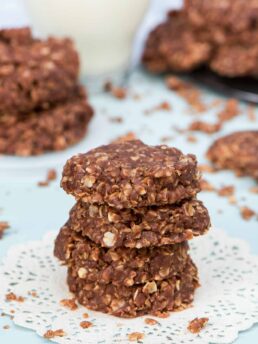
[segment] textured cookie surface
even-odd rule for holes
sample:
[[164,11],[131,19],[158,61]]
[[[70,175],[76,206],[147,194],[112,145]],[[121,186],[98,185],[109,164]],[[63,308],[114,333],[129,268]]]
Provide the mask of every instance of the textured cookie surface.
[[128,287],[137,284],[145,283],[151,280],[158,281],[170,278],[177,274],[182,272],[189,258],[187,253],[188,249],[188,245],[186,242],[173,245],[165,245],[161,247],[154,247],[139,249],[131,249],[125,248],[109,249],[101,247],[90,240],[71,230],[68,222],[61,230],[55,242],[55,255],[69,266],[73,273],[86,282],[91,283],[95,282],[105,285],[111,283],[119,287],[123,285]]
[[134,141],[122,142],[99,147],[84,154],[77,155],[68,160],[64,168],[61,185],[66,192],[87,203],[106,204],[120,209],[125,208],[167,204],[172,204],[194,196],[199,192],[199,175],[197,169],[197,164],[195,156],[182,154],[178,149],[165,146],[147,146],[140,141],[136,140]]
[[146,314],[150,314],[157,315],[163,312],[181,310],[192,304],[195,289],[198,287],[198,276],[196,267],[193,262],[189,259],[183,271],[166,280],[158,281],[149,281],[143,284],[135,285],[130,287],[120,286],[118,287],[110,283],[106,285],[95,283],[87,283],[82,279],[71,269],[68,270],[68,284],[70,291],[74,293],[77,300],[83,305],[90,309],[110,314],[121,317],[134,317]]
[[35,109],[46,109],[53,103],[65,101],[77,88],[76,84],[79,71],[79,58],[71,40],[65,39],[50,38],[46,40],[33,39],[31,32],[27,27],[20,29],[8,29],[0,30],[0,114],[13,113],[25,113],[30,112]]
[[173,244],[184,241],[203,234],[209,229],[210,221],[208,211],[200,201],[194,199],[185,201],[177,205],[170,205],[117,210],[106,205],[89,205],[80,201],[74,206],[70,212],[69,224],[72,230],[82,234],[103,247],[122,247],[137,248]]
[[207,157],[214,163],[216,167],[223,169],[232,169],[240,175],[246,175],[258,179],[258,131],[239,131],[231,134],[220,138],[215,141],[209,149],[207,153]]
[[93,114],[93,110],[87,102],[83,89],[77,86],[77,91],[73,94],[64,102],[44,110],[38,110],[23,115],[7,114],[0,116],[0,153],[5,154],[25,156],[41,154],[50,151],[56,151],[64,149],[69,146],[76,143],[84,137],[89,122]]

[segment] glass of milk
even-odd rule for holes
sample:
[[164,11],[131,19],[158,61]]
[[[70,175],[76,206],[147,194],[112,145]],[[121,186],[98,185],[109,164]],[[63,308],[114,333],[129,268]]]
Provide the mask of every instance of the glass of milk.
[[90,88],[98,88],[106,80],[120,83],[128,72],[131,60],[133,39],[146,10],[148,6],[149,0],[24,0],[25,5],[33,28],[35,32],[43,36],[53,35],[61,37],[68,36],[73,39],[80,54],[82,80],[89,84]]

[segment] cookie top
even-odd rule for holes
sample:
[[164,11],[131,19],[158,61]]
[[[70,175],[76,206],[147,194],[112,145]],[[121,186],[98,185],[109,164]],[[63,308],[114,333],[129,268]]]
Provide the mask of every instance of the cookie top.
[[254,131],[245,131],[235,132],[229,135],[220,138],[215,141],[209,149],[207,153],[207,157],[219,168],[226,169],[231,169],[235,171],[239,175],[247,175],[252,177],[258,180],[258,130]]
[[73,157],[65,163],[61,184],[63,188],[68,194],[72,194],[76,199],[80,199],[87,203],[107,204],[117,208],[126,208],[153,205],[170,204],[178,202],[185,198],[193,197],[199,190],[199,175],[197,169],[197,162],[194,155],[185,155],[177,149],[166,146],[148,146],[138,140],[135,140],[102,146],[92,150],[85,154],[80,154]]

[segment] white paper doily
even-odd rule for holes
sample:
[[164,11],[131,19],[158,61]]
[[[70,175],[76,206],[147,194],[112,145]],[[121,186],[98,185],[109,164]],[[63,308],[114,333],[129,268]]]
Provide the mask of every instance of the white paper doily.
[[[252,256],[246,243],[240,240],[230,238],[222,230],[212,229],[206,236],[197,238],[191,241],[191,255],[198,267],[202,286],[197,290],[193,306],[185,311],[173,313],[166,319],[157,319],[159,323],[153,326],[145,324],[144,317],[133,319],[122,319],[96,312],[90,311],[82,307],[72,311],[60,305],[60,300],[70,298],[66,282],[66,267],[61,267],[59,263],[53,256],[53,243],[56,233],[48,233],[42,241],[31,242],[11,248],[0,267],[0,309],[4,312],[13,316],[13,320],[15,324],[34,330],[41,336],[49,329],[63,329],[67,335],[63,337],[56,337],[51,340],[60,343],[81,344],[79,343],[99,344],[127,343],[129,334],[133,332],[144,332],[144,338],[139,343],[159,344],[168,343],[186,344],[231,343],[237,338],[238,332],[249,328],[258,321],[258,257]],[[196,317],[209,317],[209,323],[198,335],[191,334],[187,329],[188,322]],[[6,302],[5,297],[10,291],[27,299],[21,303],[16,301]],[[80,328],[80,322],[84,320],[82,314],[86,312],[90,315],[88,320],[94,323],[92,327],[85,329]],[[32,291],[36,291],[37,298],[27,294]]]

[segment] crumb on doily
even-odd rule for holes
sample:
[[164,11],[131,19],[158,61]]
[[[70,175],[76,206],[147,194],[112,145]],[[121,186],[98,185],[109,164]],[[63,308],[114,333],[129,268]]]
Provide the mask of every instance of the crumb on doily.
[[111,83],[113,82],[109,82],[109,81],[105,83],[104,87],[104,91],[108,92],[109,93],[114,96],[114,97],[118,99],[122,99],[126,98],[127,94],[127,90],[125,88],[116,86]]
[[174,139],[173,138],[172,136],[162,136],[160,139],[160,140],[162,143],[166,143]]
[[11,301],[24,302],[25,300],[26,299],[22,296],[18,296],[12,292],[11,292],[7,294],[6,293],[5,299],[10,302]]
[[196,137],[193,135],[188,135],[187,137],[187,141],[191,143],[196,143],[198,141]]
[[258,194],[258,186],[253,186],[255,187],[251,187],[249,190],[251,193]]
[[10,325],[5,325],[4,324],[3,329],[6,330],[10,329]]
[[43,187],[44,187],[48,186],[50,182],[56,180],[57,176],[57,173],[55,169],[49,169],[47,172],[46,180],[40,181],[38,182],[38,186]]
[[207,324],[209,320],[209,318],[205,317],[201,317],[203,318],[196,318],[190,321],[187,328],[191,333],[198,334]]
[[73,311],[74,309],[75,311],[78,307],[78,305],[76,303],[75,298],[71,298],[73,299],[64,299],[60,301],[60,304],[65,307],[68,308]]
[[66,336],[66,334],[63,329],[58,329],[56,330],[49,330],[44,333],[43,337],[47,339],[51,339],[57,337],[62,337]]
[[83,315],[83,318],[88,318],[89,316],[89,314],[87,313],[83,313],[82,317]]
[[29,291],[28,294],[29,295],[33,297],[38,297],[37,292],[35,291]]
[[158,324],[158,321],[154,319],[150,318],[146,318],[144,321],[147,325],[154,325]]
[[2,238],[6,230],[10,228],[10,226],[8,222],[6,221],[0,221],[0,239]]
[[140,332],[133,332],[129,334],[128,333],[128,337],[129,341],[138,341],[143,339],[144,338],[144,334]]
[[171,111],[172,109],[172,107],[168,101],[164,101],[160,103],[152,108],[145,110],[144,113],[146,115],[148,115],[157,111]]
[[80,327],[83,327],[81,328],[86,329],[93,326],[93,323],[89,321],[83,321],[81,322],[80,323]]
[[240,208],[240,212],[243,219],[248,221],[249,220],[256,214],[252,209],[246,206],[244,206]]

